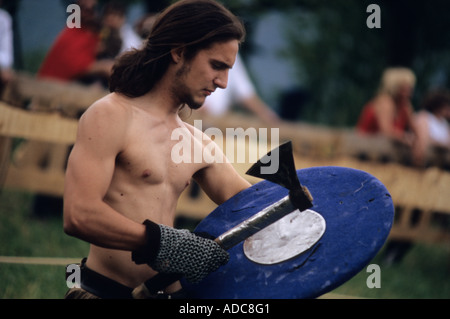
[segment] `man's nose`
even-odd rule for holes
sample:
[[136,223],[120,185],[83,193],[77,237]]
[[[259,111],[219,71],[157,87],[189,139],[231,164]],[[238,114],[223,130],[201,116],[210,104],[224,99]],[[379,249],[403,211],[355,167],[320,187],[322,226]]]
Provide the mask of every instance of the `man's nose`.
[[223,71],[225,72],[221,72],[214,80],[214,84],[219,88],[224,89],[227,87],[228,79],[228,71]]

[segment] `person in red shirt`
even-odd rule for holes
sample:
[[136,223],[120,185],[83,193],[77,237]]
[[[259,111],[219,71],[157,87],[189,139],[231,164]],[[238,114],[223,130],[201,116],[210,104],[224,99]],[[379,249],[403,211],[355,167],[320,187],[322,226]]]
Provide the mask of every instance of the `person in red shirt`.
[[411,98],[415,85],[416,78],[413,72],[406,68],[389,68],[384,71],[381,81],[380,88],[376,96],[365,105],[362,111],[357,124],[357,131],[362,134],[366,134],[370,135],[379,134],[392,138],[408,145],[412,145],[415,131],[413,120],[413,108],[411,102]]
[[69,81],[78,80],[87,75],[109,76],[113,65],[113,60],[97,60],[97,56],[101,40],[100,35],[100,21],[95,12],[96,0],[78,0],[77,4],[81,7],[81,28],[72,28],[66,27],[58,36],[45,58],[38,72],[38,77],[58,79],[64,81]]

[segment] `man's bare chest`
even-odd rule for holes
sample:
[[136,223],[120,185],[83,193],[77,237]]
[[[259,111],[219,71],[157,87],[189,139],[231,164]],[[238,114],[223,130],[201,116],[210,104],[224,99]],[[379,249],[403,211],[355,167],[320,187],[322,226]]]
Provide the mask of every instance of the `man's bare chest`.
[[173,161],[173,149],[178,141],[171,141],[170,134],[165,138],[155,138],[151,131],[143,135],[139,134],[134,136],[118,156],[116,160],[116,170],[121,172],[123,179],[128,181],[133,184],[145,186],[146,185],[163,185],[178,194],[187,187],[192,177],[202,166],[198,164]]

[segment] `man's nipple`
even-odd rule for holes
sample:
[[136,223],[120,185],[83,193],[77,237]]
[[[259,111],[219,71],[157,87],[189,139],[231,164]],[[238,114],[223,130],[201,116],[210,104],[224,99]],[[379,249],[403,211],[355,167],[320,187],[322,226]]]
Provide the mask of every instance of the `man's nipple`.
[[149,169],[145,169],[142,174],[141,176],[142,178],[146,178],[150,176],[151,174],[150,170]]

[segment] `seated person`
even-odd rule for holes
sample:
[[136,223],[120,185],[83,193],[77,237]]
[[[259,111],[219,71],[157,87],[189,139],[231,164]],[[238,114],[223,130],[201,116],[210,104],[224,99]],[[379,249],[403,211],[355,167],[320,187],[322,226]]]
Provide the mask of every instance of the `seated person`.
[[412,71],[405,68],[388,68],[383,74],[379,91],[376,96],[365,105],[359,118],[357,125],[357,131],[362,134],[372,135],[377,134],[383,135],[410,146],[412,145],[414,137],[413,133],[415,130],[413,120],[413,109],[411,103],[411,98],[416,79]]
[[427,154],[432,147],[438,147],[450,150],[450,127],[445,115],[450,112],[450,94],[445,91],[435,91],[428,94],[425,99],[422,106],[422,110],[415,115],[415,121],[417,129],[417,139],[414,145],[414,163],[420,166],[425,166]]

